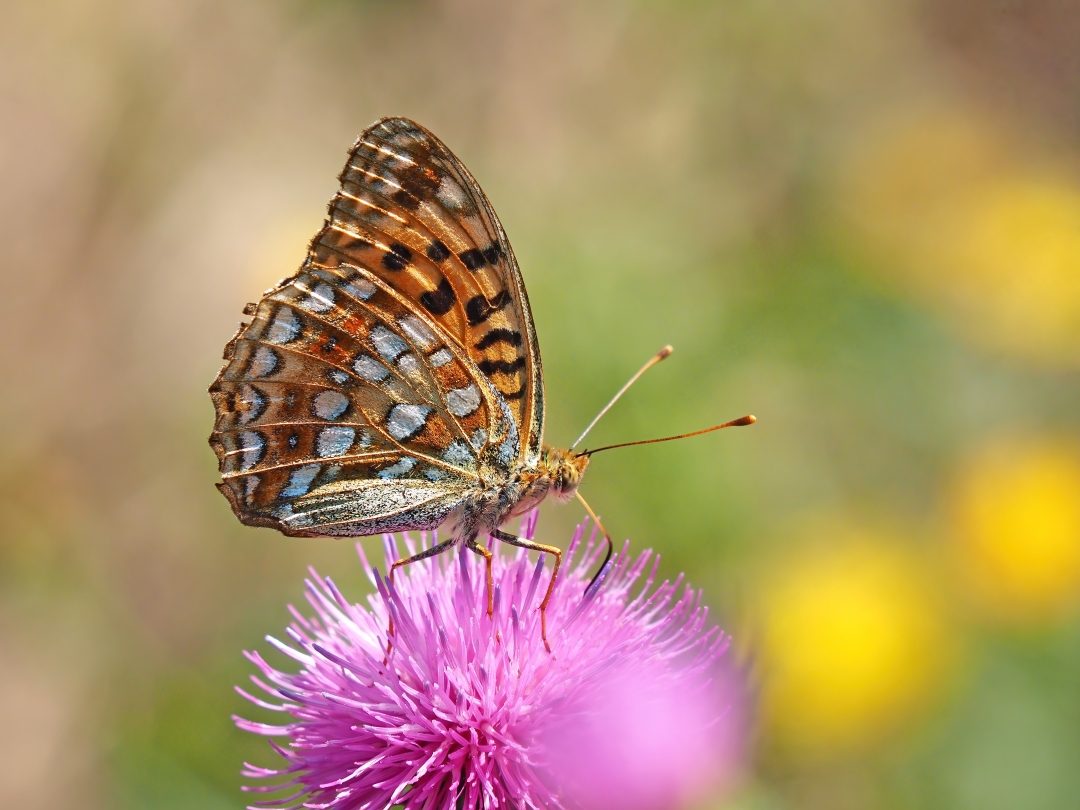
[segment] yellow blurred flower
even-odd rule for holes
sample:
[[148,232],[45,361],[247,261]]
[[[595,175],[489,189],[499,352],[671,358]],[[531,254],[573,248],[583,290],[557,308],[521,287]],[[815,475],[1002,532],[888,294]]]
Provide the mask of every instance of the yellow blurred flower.
[[822,542],[787,559],[764,584],[759,607],[758,655],[761,661],[763,722],[774,743],[798,756],[813,759],[871,744],[919,715],[919,711],[938,693],[950,654],[945,623],[919,560],[910,552],[874,536],[846,531],[824,538]]
[[[957,234],[952,260],[957,295],[976,290],[982,301],[976,302],[972,325],[980,324],[983,339],[1000,340],[1045,358],[1057,354],[1080,362],[1080,189],[1056,177],[1032,175],[999,178],[968,204]],[[988,320],[977,317],[983,314],[991,316]]]
[[858,245],[870,268],[883,272],[890,282],[948,312],[973,336],[984,343],[1031,359],[1080,366],[1080,184],[1063,170],[1050,170],[1021,159],[987,121],[954,113],[920,118],[872,138],[848,167],[838,195],[845,233]]
[[980,606],[996,619],[1023,624],[1040,624],[1060,618],[1080,606],[1080,455],[1061,444],[1024,445],[1004,442],[985,450],[964,472],[957,486],[953,508],[960,564]]

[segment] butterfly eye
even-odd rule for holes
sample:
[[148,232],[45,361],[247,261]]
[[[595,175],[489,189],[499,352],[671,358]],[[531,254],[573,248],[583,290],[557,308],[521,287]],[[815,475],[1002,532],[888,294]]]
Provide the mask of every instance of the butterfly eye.
[[580,476],[570,462],[563,460],[558,466],[554,486],[557,492],[564,494],[575,489],[580,481]]

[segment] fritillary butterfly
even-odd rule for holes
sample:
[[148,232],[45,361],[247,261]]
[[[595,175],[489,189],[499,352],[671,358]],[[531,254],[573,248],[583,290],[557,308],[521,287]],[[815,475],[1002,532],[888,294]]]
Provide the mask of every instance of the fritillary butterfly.
[[546,644],[546,607],[561,563],[561,550],[503,532],[501,525],[552,495],[564,501],[575,495],[591,456],[544,445],[544,393],[540,352],[525,287],[509,241],[487,198],[465,166],[430,132],[406,118],[387,118],[376,122],[353,144],[325,223],[313,240],[298,274],[283,280],[244,312],[253,317],[226,345],[224,366],[210,389],[217,417],[210,439],[224,480],[218,485],[243,524],[271,527],[293,536],[358,536],[450,525],[450,539],[394,564],[391,570],[461,544],[487,559],[489,613],[492,609],[490,550],[477,540],[483,532],[513,545],[555,555],[554,573],[540,608]]

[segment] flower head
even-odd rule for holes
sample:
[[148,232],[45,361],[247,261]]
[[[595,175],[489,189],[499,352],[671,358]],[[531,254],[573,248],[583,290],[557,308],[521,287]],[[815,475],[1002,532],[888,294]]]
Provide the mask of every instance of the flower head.
[[[356,809],[402,806],[410,810],[456,808],[670,808],[706,785],[732,761],[733,720],[712,676],[728,640],[717,628],[708,628],[699,595],[679,580],[653,588],[657,558],[647,551],[632,560],[624,550],[586,592],[590,566],[597,562],[599,548],[591,537],[581,554],[583,528],[577,528],[549,608],[550,654],[541,639],[537,607],[551,572],[540,560],[531,565],[524,550],[494,558],[494,619],[488,619],[482,561],[463,550],[401,568],[393,585],[375,574],[376,591],[364,606],[348,602],[330,580],[313,575],[306,587],[314,618],[292,609],[296,622],[287,630],[292,646],[268,637],[269,642],[300,665],[296,674],[276,670],[257,653],[246,654],[263,673],[252,682],[281,703],[269,703],[237,690],[257,705],[288,714],[287,725],[271,725],[235,718],[241,729],[288,740],[274,747],[287,761],[278,771],[246,765],[245,776],[275,782],[246,789],[268,793],[288,788],[290,794],[254,806]],[[385,535],[387,560],[400,557],[394,536]],[[523,533],[531,538],[536,519],[535,511],[523,521]],[[387,655],[387,627],[392,614],[396,631]],[[633,595],[632,586],[648,570],[643,589]],[[418,550],[406,535],[409,554]]]

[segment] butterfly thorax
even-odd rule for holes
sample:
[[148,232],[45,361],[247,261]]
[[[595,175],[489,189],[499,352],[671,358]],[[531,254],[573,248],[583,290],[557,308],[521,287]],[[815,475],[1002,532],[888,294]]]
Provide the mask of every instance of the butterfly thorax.
[[491,531],[498,528],[508,519],[526,513],[550,496],[564,502],[574,496],[589,463],[589,457],[575,454],[570,451],[545,446],[536,465],[521,467],[502,483],[488,486],[467,502],[451,521],[453,534],[464,540],[473,538],[483,531]]

